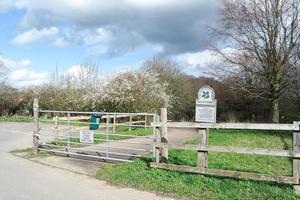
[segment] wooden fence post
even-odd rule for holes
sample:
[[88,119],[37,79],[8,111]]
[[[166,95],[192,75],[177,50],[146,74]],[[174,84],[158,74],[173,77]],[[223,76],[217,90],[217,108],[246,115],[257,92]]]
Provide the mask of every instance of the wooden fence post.
[[56,137],[57,141],[59,138],[58,124],[58,121],[59,117],[57,116],[55,116],[55,123]]
[[[162,144],[166,144],[166,145],[168,144],[167,133],[168,132],[166,122],[167,124],[167,108],[161,108],[161,123],[162,123],[160,132],[161,134],[161,142]],[[164,145],[162,147],[162,162],[163,162],[167,163],[168,161],[168,147]]]
[[[155,162],[158,163],[160,162],[160,147],[157,146],[160,144],[161,140],[161,134],[159,129],[155,127],[155,146],[156,144],[155,151]],[[159,122],[160,120],[160,115],[156,115],[154,122]]]
[[115,126],[116,122],[116,114],[114,114],[113,119],[113,133],[115,133],[116,129],[116,124]]
[[129,132],[131,132],[132,128],[132,116],[130,114],[129,119]]
[[[200,168],[207,168],[208,164],[208,152],[206,151],[198,151],[197,167]],[[208,144],[208,135],[209,129],[199,129],[199,144],[202,146],[207,146]]]
[[[299,130],[300,126],[300,122],[294,122],[294,124],[298,127],[299,127],[297,131],[296,129],[293,133],[293,151],[297,151],[300,152],[300,132]],[[296,177],[300,182],[300,159],[298,158],[293,158],[293,177]],[[300,185],[298,184],[299,185],[294,185],[294,188],[297,193],[300,193]]]
[[34,127],[33,134],[33,145],[32,152],[33,154],[37,154],[38,152],[39,134],[39,109],[38,100],[39,99],[35,98],[33,104],[33,115],[34,113],[33,118]]

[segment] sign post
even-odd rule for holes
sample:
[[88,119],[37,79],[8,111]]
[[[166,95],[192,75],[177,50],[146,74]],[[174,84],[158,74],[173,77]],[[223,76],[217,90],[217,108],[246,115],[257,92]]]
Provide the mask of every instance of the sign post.
[[198,99],[196,100],[196,104],[195,121],[198,122],[216,123],[216,118],[217,102],[215,99],[215,93],[213,89],[209,86],[204,86],[200,88],[198,92]]
[[[216,118],[217,102],[215,99],[215,93],[213,89],[209,86],[204,86],[199,89],[198,94],[198,99],[196,100],[195,121],[197,122],[212,123],[216,123]],[[207,168],[208,166],[208,152],[206,151],[198,151],[197,167],[201,169],[203,168]],[[208,138],[209,130],[204,128],[205,129],[199,129],[199,144],[204,147],[207,147],[208,143]]]
[[80,143],[82,143],[93,144],[94,142],[94,131],[90,130],[88,131],[80,131]]

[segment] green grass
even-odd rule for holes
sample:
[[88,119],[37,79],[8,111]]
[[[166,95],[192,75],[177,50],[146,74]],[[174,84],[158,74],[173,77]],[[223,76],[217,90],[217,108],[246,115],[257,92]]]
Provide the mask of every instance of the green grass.
[[[137,160],[132,163],[123,163],[107,167],[97,173],[97,178],[102,179],[114,184],[138,188],[138,189],[159,192],[174,195],[181,198],[185,197],[193,199],[253,199],[300,199],[294,192],[291,186],[272,183],[246,180],[239,180],[227,178],[209,176],[157,169],[149,167],[149,160]],[[292,167],[291,160],[287,158],[227,153],[209,153],[209,168],[235,170],[240,171],[262,173],[273,175],[291,175],[291,169]],[[250,147],[280,149],[290,149],[292,144],[291,137],[291,133],[287,132],[250,131],[243,130],[211,130],[209,137],[209,145]],[[193,151],[169,149],[169,162],[175,164],[196,166],[197,153]],[[198,144],[198,139],[185,142],[189,144]]]
[[141,160],[137,160],[132,163],[125,163],[109,166],[102,170],[98,171],[97,178],[105,180],[113,184],[129,187],[133,187],[138,189],[156,192],[160,192],[165,194],[174,195],[180,198],[205,199],[216,200],[214,199],[227,200],[262,199],[295,200],[300,198],[300,196],[296,195],[290,186],[261,182],[223,178],[186,173],[150,168],[148,164],[150,161]]
[[[291,132],[283,131],[265,131],[243,130],[216,130],[214,129],[209,131],[209,140],[208,138],[209,145],[223,146],[248,147],[264,148],[275,149],[283,149],[287,150],[292,148],[292,137]],[[190,141],[186,142],[186,144],[198,144],[198,138]]]
[[[268,174],[273,175],[292,175],[292,162],[290,158],[280,157],[262,156],[241,154],[229,153],[209,153],[209,158],[208,166],[209,168],[233,170]],[[292,148],[292,137],[291,132],[279,131],[264,131],[242,130],[210,130],[209,137],[209,145],[223,146],[248,147],[264,148],[271,149],[287,150]],[[197,156],[196,152],[190,151],[170,149],[170,153],[175,156],[170,157],[170,162],[176,164],[180,163],[191,166],[196,166],[196,160]],[[195,139],[186,142],[186,144],[198,144],[199,140]]]
[[28,116],[24,116],[15,115],[11,116],[0,116],[0,121],[9,122],[32,122],[32,117]]
[[[250,155],[230,153],[209,153],[208,158],[209,162],[208,163],[208,168],[221,169],[249,172],[260,173],[274,175],[284,175],[288,176],[292,175],[292,164],[290,159],[281,157],[274,157],[264,156]],[[169,151],[169,162],[175,164],[181,165],[196,166],[197,153],[194,151],[171,149]]]

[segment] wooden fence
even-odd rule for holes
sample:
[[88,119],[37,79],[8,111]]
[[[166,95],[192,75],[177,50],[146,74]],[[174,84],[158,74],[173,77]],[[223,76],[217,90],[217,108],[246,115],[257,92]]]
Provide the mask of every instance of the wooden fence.
[[[151,167],[173,170],[188,172],[211,175],[217,176],[238,178],[262,181],[268,181],[280,183],[299,185],[300,173],[300,122],[295,122],[292,124],[274,124],[240,123],[199,123],[177,122],[167,122],[167,109],[163,108],[161,110],[161,120],[152,124],[156,129],[156,140],[155,147],[156,161],[151,163]],[[210,146],[208,143],[208,130],[211,129],[237,129],[260,130],[278,130],[293,131],[293,150],[281,150],[257,148],[232,147],[224,146]],[[212,169],[208,168],[208,152],[232,153],[256,155],[277,156],[293,158],[292,176],[276,176],[263,174],[217,169]],[[167,132],[168,127],[177,128],[189,128],[198,129],[199,135],[199,145],[176,145],[168,143]],[[168,164],[168,148],[182,149],[187,150],[193,150],[198,152],[197,167],[193,167],[180,165]]]

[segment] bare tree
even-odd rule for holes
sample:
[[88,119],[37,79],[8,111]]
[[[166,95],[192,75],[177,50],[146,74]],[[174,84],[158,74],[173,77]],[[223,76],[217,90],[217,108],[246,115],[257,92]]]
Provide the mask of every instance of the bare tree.
[[1,60],[0,62],[0,83],[3,84],[6,78],[7,72],[7,70],[3,62]]
[[89,57],[80,64],[75,67],[73,71],[66,73],[58,73],[58,68],[55,74],[52,74],[51,79],[46,83],[45,83],[38,89],[40,97],[40,102],[41,106],[44,106],[49,109],[54,109],[58,110],[60,109],[83,110],[91,110],[96,108],[91,106],[93,101],[94,101],[93,97],[99,92],[100,82],[98,71],[99,65],[97,61],[91,57]]
[[144,62],[142,68],[143,71],[151,71],[156,73],[159,74],[160,78],[165,79],[169,82],[176,78],[177,78],[183,75],[183,74],[182,70],[179,65],[170,59],[165,58],[153,57],[153,58]]
[[279,122],[279,104],[280,97],[286,89],[295,84],[299,80],[293,78],[293,73],[299,64],[300,24],[299,19],[300,0],[223,0],[222,28],[218,29],[214,29],[214,33],[227,41],[232,50],[227,52],[216,50],[225,60],[228,65],[220,71],[226,78],[231,77],[233,87],[245,91],[252,97],[265,99],[270,101],[272,109],[272,122]]

